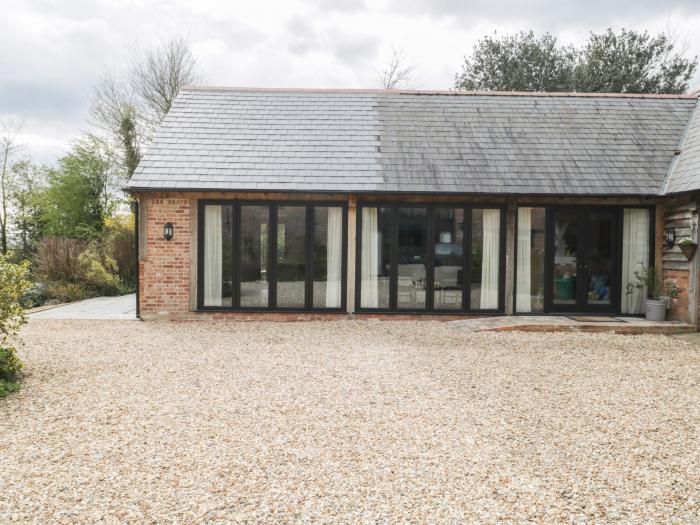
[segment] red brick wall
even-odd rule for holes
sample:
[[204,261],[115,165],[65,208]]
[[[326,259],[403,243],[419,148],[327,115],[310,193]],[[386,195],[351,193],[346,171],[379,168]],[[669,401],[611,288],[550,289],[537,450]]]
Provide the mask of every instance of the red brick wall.
[[668,270],[664,269],[663,274],[663,281],[674,280],[682,290],[678,299],[670,303],[667,316],[669,320],[674,320],[686,322],[689,321],[688,299],[689,281],[688,283],[689,272],[686,270]]
[[[146,255],[139,263],[140,278],[139,283],[140,313],[143,319],[162,318],[179,318],[186,317],[189,311],[190,282],[190,210],[197,202],[182,198],[156,198],[148,200],[146,212],[146,232],[139,232],[146,237]],[[163,236],[163,229],[166,222],[171,222],[174,227],[174,235],[172,240],[166,241]]]

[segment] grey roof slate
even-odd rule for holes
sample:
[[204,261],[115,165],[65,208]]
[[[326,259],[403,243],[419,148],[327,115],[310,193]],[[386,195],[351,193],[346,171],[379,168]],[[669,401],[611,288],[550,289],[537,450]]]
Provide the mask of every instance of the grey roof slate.
[[665,184],[670,188],[700,182],[698,151],[700,147],[700,116],[685,138],[692,141],[676,163],[676,174],[665,179],[697,101],[689,97],[555,96],[536,94],[462,94],[443,92],[267,90],[223,88],[189,88],[182,90],[129,183],[130,190],[263,190],[340,192],[416,192],[530,194],[657,195]]
[[665,190],[666,193],[676,193],[696,190],[700,190],[700,101],[699,101],[685,131],[682,138],[682,142],[679,147],[680,153],[672,165],[668,181]]

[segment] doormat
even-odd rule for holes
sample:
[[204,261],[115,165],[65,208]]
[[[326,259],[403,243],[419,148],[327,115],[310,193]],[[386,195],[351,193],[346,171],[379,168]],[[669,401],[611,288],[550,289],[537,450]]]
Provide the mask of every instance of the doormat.
[[580,322],[585,322],[589,323],[593,322],[595,323],[618,322],[625,322],[619,319],[611,317],[591,316],[569,316],[568,318],[575,321]]

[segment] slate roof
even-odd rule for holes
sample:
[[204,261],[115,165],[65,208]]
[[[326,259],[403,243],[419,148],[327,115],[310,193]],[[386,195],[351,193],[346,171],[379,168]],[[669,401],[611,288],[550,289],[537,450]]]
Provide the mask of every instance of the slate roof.
[[[676,182],[667,176],[698,99],[690,96],[642,96],[550,94],[501,94],[367,90],[279,90],[193,87],[182,90],[128,185],[128,190],[209,190],[351,192],[395,192],[529,194],[654,195]],[[676,164],[685,174],[697,169],[697,154],[694,160],[682,156]],[[700,136],[700,124],[687,137]],[[700,138],[690,146],[698,148]]]
[[685,131],[680,148],[680,153],[673,165],[665,191],[667,193],[673,193],[700,190],[700,100]]

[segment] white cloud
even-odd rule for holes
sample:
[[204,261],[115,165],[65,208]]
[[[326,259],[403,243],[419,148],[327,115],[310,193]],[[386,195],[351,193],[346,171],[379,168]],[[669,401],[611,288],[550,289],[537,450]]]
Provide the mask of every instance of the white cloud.
[[[207,84],[278,87],[374,87],[392,46],[402,48],[416,70],[414,88],[450,88],[466,54],[470,54],[475,41],[485,34],[514,32],[525,28],[552,32],[564,41],[583,42],[590,31],[600,31],[610,26],[662,31],[670,27],[680,28],[690,40],[690,54],[700,54],[700,20],[700,3],[684,1],[661,3],[648,0],[612,2],[597,0],[581,3],[541,0],[525,3],[514,0],[377,0],[340,0],[241,2],[218,0],[29,0],[4,5],[0,25],[0,116],[16,115],[29,123],[24,138],[29,153],[48,162],[86,127],[85,120],[92,87],[105,69],[122,69],[134,45],[151,46],[176,35],[187,35]],[[700,71],[693,84],[700,87]]]

